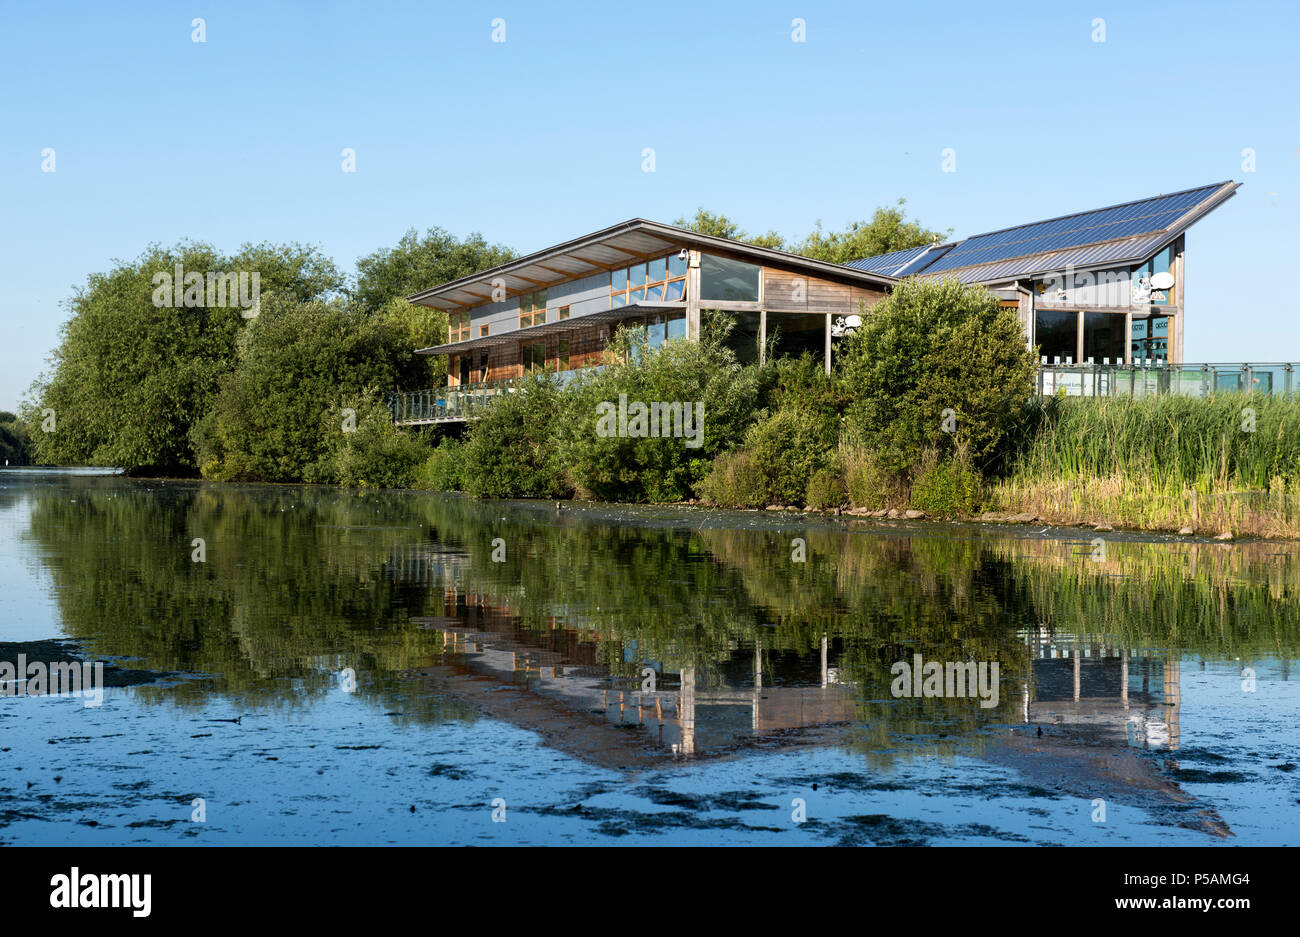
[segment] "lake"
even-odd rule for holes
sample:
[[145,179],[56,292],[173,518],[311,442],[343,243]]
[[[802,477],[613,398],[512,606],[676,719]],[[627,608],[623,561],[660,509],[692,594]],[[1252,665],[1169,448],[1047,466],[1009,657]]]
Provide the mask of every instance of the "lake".
[[[0,704],[0,842],[22,844],[1079,844],[1200,845],[1296,843],[1300,800],[1300,687],[1290,677],[1300,635],[1300,575],[1295,544],[1229,542],[1029,527],[877,521],[761,512],[543,502],[480,502],[454,495],[130,479],[98,472],[0,471],[0,678],[9,670]],[[52,675],[60,666],[86,676],[80,691],[58,693]]]

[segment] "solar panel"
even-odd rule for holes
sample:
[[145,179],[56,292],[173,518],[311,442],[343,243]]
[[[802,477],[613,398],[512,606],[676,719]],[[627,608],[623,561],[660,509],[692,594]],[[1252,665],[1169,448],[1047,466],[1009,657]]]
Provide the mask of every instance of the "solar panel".
[[968,238],[942,254],[929,258],[906,272],[934,273],[970,265],[989,263],[1027,255],[1067,249],[1104,241],[1127,238],[1163,230],[1173,224],[1192,208],[1220,189],[1221,183],[1191,190],[1029,224]]

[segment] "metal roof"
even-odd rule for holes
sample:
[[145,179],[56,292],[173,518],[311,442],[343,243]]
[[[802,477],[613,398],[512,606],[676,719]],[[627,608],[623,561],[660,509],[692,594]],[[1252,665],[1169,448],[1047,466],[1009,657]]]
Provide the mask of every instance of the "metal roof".
[[892,285],[897,280],[889,276],[773,249],[764,248],[643,219],[633,220],[533,253],[498,266],[412,294],[406,298],[411,302],[442,309],[466,308],[492,302],[497,280],[507,299],[576,278],[601,273],[658,254],[666,254],[682,246],[743,256],[758,262],[806,271],[811,275],[848,280],[875,287]]
[[1076,267],[1143,260],[1236,192],[1240,184],[1228,181],[980,234],[955,243],[907,250],[852,262],[848,266],[901,276],[954,276],[965,282],[985,282]]

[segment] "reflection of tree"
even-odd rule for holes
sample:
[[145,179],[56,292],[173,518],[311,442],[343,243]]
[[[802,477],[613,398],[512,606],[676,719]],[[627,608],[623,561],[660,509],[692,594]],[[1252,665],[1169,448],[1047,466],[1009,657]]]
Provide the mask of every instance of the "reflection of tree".
[[[362,677],[357,691],[416,718],[439,718],[439,702],[411,689],[411,673],[443,661],[443,634],[420,628],[411,618],[445,614],[443,585],[507,611],[542,646],[557,627],[579,634],[614,676],[632,680],[646,661],[661,661],[666,675],[694,669],[699,692],[742,682],[758,644],[768,672],[777,660],[819,657],[824,635],[840,680],[860,698],[860,718],[873,746],[886,747],[890,737],[933,733],[936,718],[955,739],[985,721],[1013,719],[1020,685],[1030,670],[1025,628],[1084,638],[1102,636],[1124,647],[1184,651],[1220,658],[1290,655],[1298,644],[1297,575],[1293,564],[1264,555],[1277,547],[1111,543],[1104,563],[1094,563],[1078,543],[971,536],[887,536],[815,523],[798,534],[807,541],[807,563],[791,562],[791,532],[737,527],[733,522],[754,515],[699,515],[643,509],[517,506],[423,493],[82,479],[41,488],[35,495],[30,534],[52,574],[67,631],[98,653],[131,659],[127,667],[213,675],[153,695],[195,704],[214,692],[238,696],[248,705],[301,705],[336,686],[335,670],[352,666]],[[931,661],[999,661],[1002,681],[999,709],[983,711],[966,699],[892,700],[890,666],[918,652]],[[407,578],[389,561],[394,552],[457,557],[432,581]],[[206,540],[206,563],[191,562],[191,540]],[[506,541],[507,562],[492,562],[492,539]]]
[[[342,491],[115,481],[111,484],[43,489],[36,495],[29,536],[41,544],[53,577],[66,630],[94,653],[127,659],[125,667],[212,675],[206,680],[186,681],[165,691],[167,700],[199,704],[212,692],[238,696],[249,706],[299,704],[337,687],[336,670],[351,666],[360,676],[357,693],[379,692],[393,673],[425,664],[441,653],[441,643],[406,620],[430,606],[428,593],[384,577],[385,544],[395,536],[411,537],[403,528],[374,527],[376,508],[363,497]],[[197,537],[205,541],[206,563],[193,563],[191,541]]]

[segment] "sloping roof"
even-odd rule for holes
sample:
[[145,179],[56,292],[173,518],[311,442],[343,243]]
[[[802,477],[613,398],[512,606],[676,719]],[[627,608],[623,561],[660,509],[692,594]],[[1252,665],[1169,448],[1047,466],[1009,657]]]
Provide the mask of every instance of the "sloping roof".
[[1228,181],[1026,224],[974,236],[954,243],[907,250],[851,262],[847,266],[897,276],[954,276],[966,282],[986,282],[1061,270],[1068,266],[1080,267],[1142,261],[1235,193],[1240,184]]
[[538,251],[490,269],[408,295],[409,302],[445,309],[469,307],[493,301],[494,281],[501,281],[507,298],[545,288],[576,277],[601,273],[655,254],[668,253],[682,246],[742,256],[758,262],[806,271],[810,275],[854,281],[874,288],[894,284],[895,278],[869,271],[713,236],[670,225],[639,219],[632,219],[606,229]]

